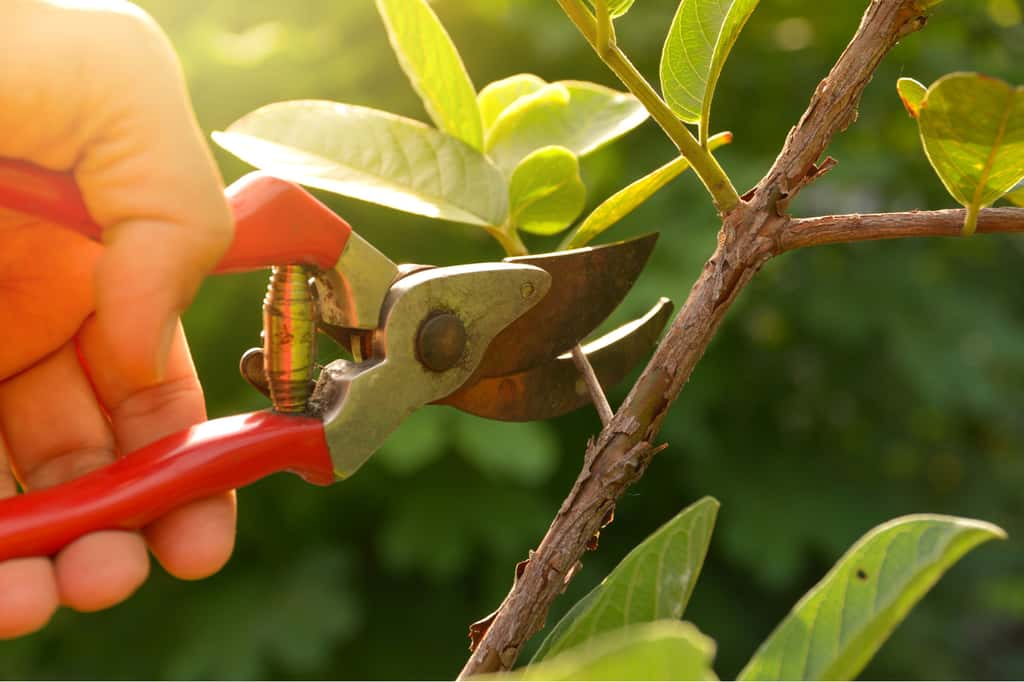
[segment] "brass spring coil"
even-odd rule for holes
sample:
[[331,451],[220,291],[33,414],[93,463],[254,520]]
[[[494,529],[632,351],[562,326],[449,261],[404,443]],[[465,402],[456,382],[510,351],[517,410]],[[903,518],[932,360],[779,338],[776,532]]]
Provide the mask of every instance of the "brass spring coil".
[[264,349],[264,365],[271,399],[275,410],[284,413],[302,413],[311,394],[315,365],[316,311],[310,285],[312,269],[302,265],[274,266],[263,305]]

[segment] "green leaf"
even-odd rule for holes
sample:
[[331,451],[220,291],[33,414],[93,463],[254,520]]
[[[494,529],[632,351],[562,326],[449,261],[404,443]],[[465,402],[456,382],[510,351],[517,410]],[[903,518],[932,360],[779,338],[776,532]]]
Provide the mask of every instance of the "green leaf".
[[476,98],[480,111],[485,131],[489,131],[501,113],[510,105],[521,97],[534,93],[543,88],[548,83],[534,74],[518,74],[491,83],[484,87]]
[[520,97],[500,114],[487,134],[485,145],[486,152],[507,175],[531,152],[547,146],[562,146],[581,157],[628,132],[647,119],[647,110],[631,95],[591,83],[574,81],[560,81],[546,86],[532,94]]
[[421,99],[429,115],[439,129],[479,150],[483,143],[483,129],[474,87],[456,48],[437,16],[425,0],[377,0],[377,6],[386,26],[390,42],[402,68]]
[[[607,0],[607,6],[609,11],[609,15],[614,19],[619,17],[627,13],[634,3],[635,0]],[[590,0],[592,6],[595,6],[593,0]]]
[[918,120],[922,142],[930,162],[951,195],[969,210],[963,230],[965,236],[974,233],[978,213],[981,208],[991,205],[1024,178],[1024,87],[1015,88],[1000,80],[972,73],[955,73],[943,77],[931,85],[921,106]]
[[744,25],[756,7],[759,0],[681,0],[663,47],[660,70],[663,93],[670,108],[684,122],[700,125],[702,141],[706,139],[709,123],[710,108],[717,82],[726,60]]
[[915,119],[918,117],[921,104],[926,96],[927,88],[915,79],[904,77],[897,80],[897,90],[901,100],[910,116]]
[[216,143],[250,164],[299,183],[423,216],[485,226],[504,224],[508,216],[506,183],[500,172],[477,150],[420,122],[373,109],[323,101],[293,101],[267,105],[239,119],[224,132],[213,134]]
[[584,208],[586,191],[580,175],[578,160],[572,152],[563,147],[552,146],[537,150],[522,160],[512,173],[509,185],[510,220],[517,228],[536,234],[547,235],[556,234],[570,225]]
[[[573,233],[561,245],[561,249],[581,248],[618,222],[671,181],[690,167],[689,162],[683,157],[678,157],[649,174],[635,181],[607,199],[594,209]],[[732,141],[732,132],[723,132],[711,137],[709,141],[709,149],[713,150]]]
[[758,650],[738,677],[743,680],[779,680],[854,679],[909,611],[957,560],[980,543],[1006,535],[999,527],[983,522],[940,515],[914,515],[899,518],[875,528],[857,542],[819,583],[806,594]]
[[719,505],[715,499],[706,496],[688,507],[633,549],[605,579],[567,613],[546,638],[533,660],[546,660],[566,650],[588,645],[596,635],[627,625],[663,619],[681,618],[703,566]]
[[638,624],[605,633],[595,639],[590,646],[575,648],[552,658],[503,675],[488,676],[474,679],[533,680],[717,680],[711,666],[715,652],[715,643],[691,624],[672,620],[660,620],[655,622]]

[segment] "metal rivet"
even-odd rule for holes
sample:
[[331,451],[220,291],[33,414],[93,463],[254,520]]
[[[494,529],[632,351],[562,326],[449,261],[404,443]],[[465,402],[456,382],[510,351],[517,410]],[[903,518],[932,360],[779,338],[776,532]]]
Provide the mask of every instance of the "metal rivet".
[[532,283],[526,282],[521,285],[521,295],[523,299],[527,299],[533,296],[536,290]]
[[467,339],[465,327],[456,314],[441,312],[430,317],[421,325],[417,338],[417,352],[421,363],[429,369],[438,372],[448,370],[459,362],[465,349]]

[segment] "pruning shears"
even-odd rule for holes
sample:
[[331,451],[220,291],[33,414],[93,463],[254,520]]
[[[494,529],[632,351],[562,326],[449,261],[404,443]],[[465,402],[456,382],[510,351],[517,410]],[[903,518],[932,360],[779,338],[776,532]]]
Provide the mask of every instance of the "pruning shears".
[[[157,441],[79,479],[0,501],[0,559],[53,554],[76,538],[99,529],[140,528],[182,503],[249,484],[276,471],[291,471],[312,484],[323,485],[352,476],[407,416],[428,403],[448,405],[486,418],[514,421],[547,419],[588,403],[588,393],[569,352],[617,307],[642,270],[654,246],[655,234],[600,247],[450,267],[396,265],[351,229],[350,225],[298,185],[266,174],[250,173],[225,190],[235,221],[235,239],[215,270],[216,274],[272,267],[263,309],[263,346],[242,356],[242,376],[271,399],[272,409],[210,420]],[[98,240],[101,228],[91,219],[72,176],[18,161],[0,159],[0,205],[55,222]],[[663,298],[645,315],[583,347],[602,384],[616,383],[652,348],[671,312],[671,303]],[[345,348],[352,358],[332,361],[315,377],[318,332]]]

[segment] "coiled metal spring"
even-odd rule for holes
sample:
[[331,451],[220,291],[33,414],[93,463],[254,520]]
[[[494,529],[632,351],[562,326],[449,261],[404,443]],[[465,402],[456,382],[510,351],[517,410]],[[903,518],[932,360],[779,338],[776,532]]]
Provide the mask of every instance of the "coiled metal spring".
[[315,368],[316,306],[311,290],[310,279],[313,274],[312,268],[300,265],[274,266],[263,305],[263,363],[271,399],[275,410],[284,413],[304,413],[311,392]]

